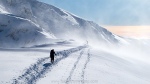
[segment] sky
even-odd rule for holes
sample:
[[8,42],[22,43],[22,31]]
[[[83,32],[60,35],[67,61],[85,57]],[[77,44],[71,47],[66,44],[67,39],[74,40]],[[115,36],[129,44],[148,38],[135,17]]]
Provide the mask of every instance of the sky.
[[[74,14],[84,19],[88,20],[93,21],[101,26],[105,26],[113,32],[114,32],[113,29],[111,29],[109,28],[114,28],[114,26],[117,26],[118,30],[124,28],[129,29],[133,27],[134,29],[138,28],[137,26],[144,28],[141,26],[150,26],[150,0],[39,0],[39,1],[47,3],[55,6],[65,10]],[[150,32],[150,30],[148,29],[146,30]],[[131,31],[134,31],[132,28]],[[124,27],[125,26],[127,27]],[[115,29],[116,31],[116,28]]]
[[88,20],[91,20],[99,24],[104,25],[116,25],[123,26],[136,25],[134,26],[141,25],[150,25],[150,0],[38,0],[49,4],[51,4],[58,7],[68,11],[78,16]]
[[150,39],[150,26],[103,26],[106,28],[110,31],[111,31],[116,34],[121,36],[133,38],[144,39]]

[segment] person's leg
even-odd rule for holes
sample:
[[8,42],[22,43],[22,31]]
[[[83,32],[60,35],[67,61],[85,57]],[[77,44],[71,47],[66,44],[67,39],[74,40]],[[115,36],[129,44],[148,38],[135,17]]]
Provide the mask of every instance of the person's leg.
[[51,62],[53,63],[54,62],[54,58],[53,57]]
[[53,59],[51,57],[51,63],[53,63]]

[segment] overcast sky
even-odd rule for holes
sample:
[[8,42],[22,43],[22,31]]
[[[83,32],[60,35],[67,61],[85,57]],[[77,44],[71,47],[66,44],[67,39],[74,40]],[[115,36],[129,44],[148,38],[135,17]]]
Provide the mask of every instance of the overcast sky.
[[68,11],[78,16],[88,20],[91,20],[101,25],[111,25],[118,26],[116,25],[123,26],[128,26],[135,25],[133,26],[146,25],[150,25],[150,0],[38,0],[49,4],[50,4]]

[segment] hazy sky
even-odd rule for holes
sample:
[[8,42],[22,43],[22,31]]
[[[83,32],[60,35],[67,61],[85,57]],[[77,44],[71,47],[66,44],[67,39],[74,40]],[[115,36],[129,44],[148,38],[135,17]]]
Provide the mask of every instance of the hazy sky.
[[78,16],[87,20],[90,20],[95,22],[101,26],[108,29],[109,30],[114,33],[121,36],[133,37],[142,38],[150,38],[150,0],[38,0],[49,4],[50,4],[65,10],[74,14]]
[[132,25],[136,26],[143,25],[150,25],[150,0],[38,0],[49,4],[50,4],[68,11],[78,16],[88,20],[91,20],[101,25],[107,25],[124,26],[128,26]]
[[103,26],[106,28],[110,31],[118,35],[127,37],[131,37],[136,38],[145,39],[149,38],[150,40],[150,26]]

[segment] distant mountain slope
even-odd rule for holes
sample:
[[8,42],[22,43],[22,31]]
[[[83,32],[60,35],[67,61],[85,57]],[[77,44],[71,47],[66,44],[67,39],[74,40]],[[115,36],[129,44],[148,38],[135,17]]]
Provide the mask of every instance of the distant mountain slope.
[[[0,46],[10,47],[14,47],[19,46],[17,47],[30,46],[36,44],[42,43],[47,40],[45,37],[50,37],[50,35],[48,36],[47,36],[43,34],[47,32],[45,32],[40,28],[32,22],[30,20],[14,16],[15,15],[10,15],[0,14],[0,19],[1,17],[0,22],[1,22],[0,25]],[[52,35],[51,36],[51,38],[55,38]]]
[[36,45],[36,43],[43,43],[48,41],[46,40],[59,39],[66,39],[64,40],[72,39],[80,42],[87,41],[90,43],[107,43],[112,44],[117,43],[120,41],[115,38],[116,36],[110,32],[91,21],[87,21],[69,13],[63,10],[47,4],[34,0],[1,0],[0,3],[0,39],[1,39],[0,43],[0,47],[5,47],[5,45],[10,46],[9,44],[15,45],[16,47],[19,42],[20,46],[18,47],[24,47],[27,45]]

